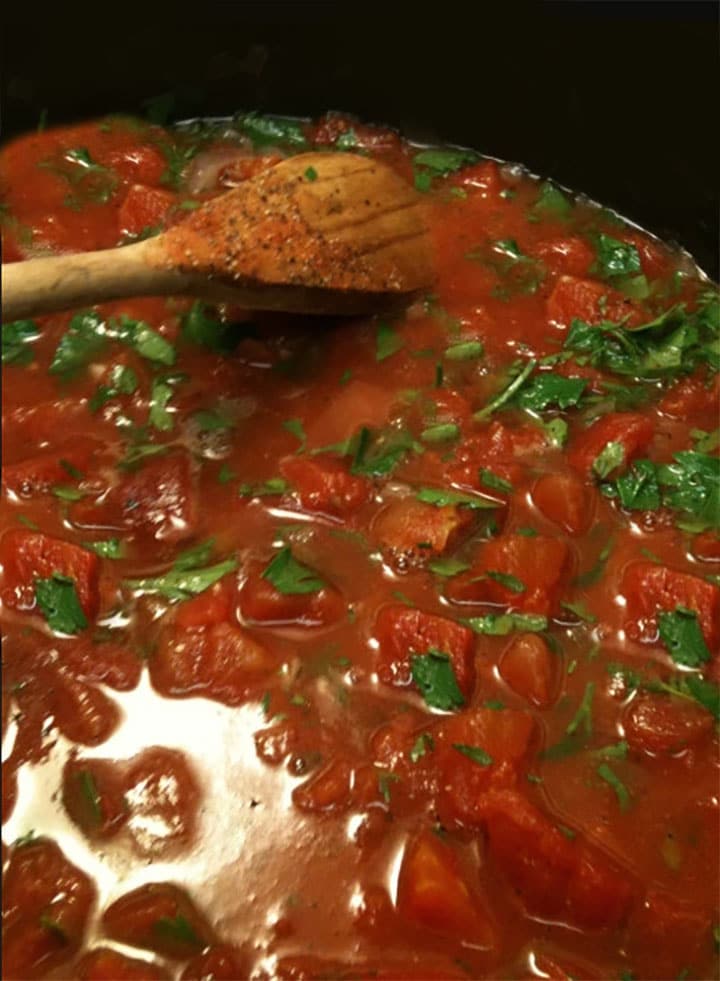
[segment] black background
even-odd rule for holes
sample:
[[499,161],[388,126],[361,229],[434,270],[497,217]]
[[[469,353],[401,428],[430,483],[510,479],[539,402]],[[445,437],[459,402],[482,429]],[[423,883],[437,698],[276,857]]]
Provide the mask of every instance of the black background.
[[718,268],[718,8],[714,2],[543,2],[527,3],[473,2],[357,3],[329,2],[198,2],[189,9],[149,2],[145,4],[72,3],[15,5],[3,15],[3,137],[35,126],[43,109],[50,124],[116,111],[139,111],[147,98],[172,90],[176,95],[176,115],[229,114],[240,108],[312,116],[330,109],[348,110],[367,120],[392,124],[416,139],[456,142],[502,158],[524,162],[534,171],[590,194],[664,237],[680,241],[716,279]]

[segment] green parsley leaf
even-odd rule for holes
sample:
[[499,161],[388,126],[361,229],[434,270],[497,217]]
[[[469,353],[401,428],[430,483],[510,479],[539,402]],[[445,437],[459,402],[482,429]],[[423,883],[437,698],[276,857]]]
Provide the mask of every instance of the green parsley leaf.
[[537,366],[537,361],[530,358],[510,382],[482,409],[474,413],[474,419],[481,422],[512,399],[523,386]]
[[306,594],[318,592],[327,585],[314,570],[298,562],[293,556],[290,547],[286,546],[277,553],[262,574],[279,592],[285,595]]
[[173,566],[173,570],[185,571],[198,568],[204,565],[209,561],[213,551],[215,543],[214,537],[207,540],[181,552],[174,561]]
[[492,579],[512,592],[518,594],[526,591],[525,585],[515,576],[495,571],[488,571],[486,574],[488,578]]
[[460,342],[452,345],[445,350],[444,356],[447,360],[458,361],[474,360],[482,356],[484,352],[484,344],[480,341],[471,340]]
[[224,413],[219,409],[201,409],[194,412],[191,417],[200,432],[211,432],[227,430],[234,428],[234,422]]
[[388,358],[397,352],[404,346],[404,342],[396,330],[390,325],[384,321],[379,321],[376,336],[376,361],[380,362]]
[[413,163],[429,169],[436,175],[444,176],[457,171],[466,165],[477,161],[478,155],[473,151],[451,148],[453,149],[425,149],[414,155]]
[[88,623],[77,594],[75,580],[56,572],[48,578],[37,578],[34,585],[36,602],[52,630],[69,635],[76,634],[87,627]]
[[534,614],[511,613],[501,614],[489,614],[482,616],[469,618],[463,621],[468,626],[476,633],[494,636],[505,636],[514,631],[541,632],[547,629],[548,622],[546,617]]
[[401,778],[396,774],[387,772],[382,772],[378,774],[378,789],[385,803],[389,805],[391,801],[391,785],[396,782]]
[[250,138],[255,148],[278,145],[285,146],[298,150],[307,149],[307,141],[304,134],[303,125],[300,121],[287,117],[272,115],[261,115],[256,112],[250,112],[234,117],[234,123],[235,127]]
[[660,638],[676,664],[697,669],[709,661],[711,656],[705,641],[696,612],[682,607],[678,606],[674,612],[663,612],[658,615],[658,627]]
[[511,483],[492,472],[491,470],[482,467],[478,470],[481,483],[490,489],[499,491],[502,493],[512,493],[513,487]]
[[157,430],[165,432],[172,430],[174,425],[173,415],[166,407],[173,394],[173,387],[157,379],[153,381],[149,405],[150,409],[149,416],[149,424]]
[[571,612],[580,619],[588,623],[597,623],[597,617],[586,609],[582,603],[578,602],[572,602],[564,601],[559,605]]
[[118,339],[132,348],[142,357],[148,360],[168,366],[172,366],[175,362],[175,347],[160,334],[143,321],[132,320],[124,314],[112,326],[117,335]]
[[77,773],[77,777],[81,791],[88,805],[89,814],[94,824],[100,824],[103,819],[103,815],[101,805],[101,799],[92,773],[87,770],[82,770]]
[[87,549],[104,558],[113,559],[120,559],[124,557],[125,549],[124,543],[119,538],[109,538],[109,539],[92,542],[82,542],[82,546]]
[[657,473],[655,465],[649,460],[644,459],[635,461],[627,472],[617,477],[615,484],[621,505],[627,510],[655,510],[659,508],[661,503],[660,490],[657,479]]
[[497,502],[474,495],[456,491],[430,487],[418,489],[415,496],[418,500],[439,507],[454,505],[476,509],[493,509],[499,506]]
[[38,324],[32,320],[20,320],[2,324],[2,364],[17,364],[24,365],[30,363],[33,359],[33,353],[30,344],[39,337],[41,332]]
[[604,234],[600,233],[598,237],[597,248],[597,261],[596,265],[598,273],[605,278],[611,278],[617,276],[628,276],[642,271],[640,256],[637,249],[634,245],[620,241]]
[[434,749],[434,742],[430,733],[422,732],[417,738],[409,752],[409,757],[412,763],[417,763],[422,757],[426,755],[427,751]]
[[237,475],[230,467],[227,463],[223,463],[218,473],[217,477],[219,484],[225,484],[230,482],[235,479],[236,479]]
[[411,656],[411,671],[413,680],[429,707],[448,711],[462,707],[466,702],[459,688],[449,655],[437,650],[431,649],[425,654]]
[[304,175],[308,181],[313,182],[317,180],[318,174],[314,167],[310,166],[305,170]]
[[578,405],[587,386],[587,380],[582,378],[567,377],[549,372],[541,372],[533,377],[531,381],[521,390],[517,398],[518,404],[523,408],[535,411],[540,411],[554,404],[563,410]]
[[252,485],[247,483],[241,484],[238,489],[239,496],[248,497],[255,497],[270,496],[284,493],[289,487],[288,483],[282,478],[269,478],[261,484]]
[[664,489],[664,503],[674,509],[683,512],[685,516],[693,522],[692,530],[697,531],[712,527],[720,527],[720,458],[693,451],[676,452],[672,463],[658,468],[658,478]]
[[304,449],[307,438],[302,421],[298,418],[292,418],[284,421],[282,425],[284,429],[296,437],[300,441],[300,446],[296,452],[300,453]]
[[88,406],[91,412],[95,413],[107,402],[121,395],[131,395],[137,390],[139,383],[137,375],[132,368],[122,365],[117,365],[112,368],[108,378],[108,384],[102,384],[98,386],[93,396],[89,399]]
[[439,558],[428,563],[428,569],[432,572],[443,577],[450,577],[455,575],[470,568],[469,564],[463,561],[453,558]]
[[628,749],[628,743],[624,740],[617,743],[606,746],[593,751],[594,755],[610,759],[624,759],[627,757]]
[[540,218],[564,218],[568,216],[573,206],[569,199],[554,185],[549,182],[545,182],[541,185],[539,194],[531,209],[531,214],[536,220]]
[[223,323],[218,319],[210,315],[208,306],[200,300],[196,300],[189,311],[184,314],[181,320],[181,329],[184,338],[196,344],[221,354],[227,354],[235,348],[239,339],[239,332],[231,325]]
[[52,494],[62,500],[69,501],[71,502],[80,500],[85,495],[77,488],[64,485],[54,485],[51,489]]
[[352,452],[351,472],[355,475],[373,476],[387,476],[409,451],[417,449],[417,445],[410,434],[404,430],[391,429],[385,432],[375,432],[364,426],[357,435],[347,445],[343,453]]
[[100,315],[92,311],[87,311],[73,316],[57,347],[49,368],[50,373],[70,378],[101,352],[106,343],[106,326]]
[[457,438],[460,433],[460,429],[458,425],[454,423],[440,423],[426,428],[421,432],[420,437],[423,442],[434,444],[435,443],[446,442]]
[[584,730],[587,737],[592,734],[592,706],[595,689],[595,684],[592,682],[588,682],[585,689],[580,705],[575,715],[566,728],[566,734],[570,736],[574,735],[581,726]]
[[493,758],[483,748],[460,744],[453,744],[453,748],[467,757],[475,763],[481,766],[490,766],[493,762]]
[[233,558],[202,569],[190,569],[186,570],[174,568],[162,576],[142,579],[124,580],[124,584],[127,588],[145,593],[158,593],[172,601],[185,600],[203,592],[226,575],[237,569],[237,562]]
[[160,917],[153,925],[154,932],[167,941],[199,949],[206,947],[206,942],[199,937],[187,919],[180,914],[173,917]]
[[593,472],[600,478],[604,479],[610,475],[610,473],[625,462],[625,450],[622,443],[612,441],[607,443],[605,447],[593,462],[592,467]]
[[606,764],[601,764],[597,769],[597,775],[612,788],[617,798],[621,811],[624,812],[631,806],[631,796],[629,791],[612,769]]

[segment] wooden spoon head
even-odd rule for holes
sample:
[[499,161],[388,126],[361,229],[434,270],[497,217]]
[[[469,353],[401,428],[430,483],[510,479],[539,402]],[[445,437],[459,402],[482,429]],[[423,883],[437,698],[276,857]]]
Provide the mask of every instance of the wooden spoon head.
[[[309,153],[292,157],[196,210],[184,222],[148,243],[147,261],[160,268],[176,271],[194,280],[211,278],[220,297],[230,287],[257,292],[257,305],[280,309],[319,309],[329,312],[357,312],[374,309],[379,299],[407,294],[430,286],[433,280],[432,252],[425,219],[425,205],[422,196],[387,165],[363,156],[344,153]],[[277,297],[273,297],[268,287],[278,287]]]

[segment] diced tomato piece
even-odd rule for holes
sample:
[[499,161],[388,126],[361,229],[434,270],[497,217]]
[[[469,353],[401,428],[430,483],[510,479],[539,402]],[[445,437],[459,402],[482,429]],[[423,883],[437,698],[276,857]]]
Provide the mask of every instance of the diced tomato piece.
[[292,456],[283,459],[280,463],[280,472],[291,484],[297,493],[303,510],[334,516],[342,516],[353,513],[369,499],[373,487],[367,479],[350,474],[345,466],[341,461],[329,456],[302,457]]
[[592,501],[588,487],[574,473],[548,473],[539,478],[532,491],[533,502],[543,515],[572,535],[578,535],[588,529],[592,513]]
[[613,413],[602,417],[595,422],[586,430],[576,435],[568,454],[569,463],[581,472],[592,475],[594,462],[610,443],[619,444],[623,451],[623,457],[617,468],[622,469],[643,451],[653,438],[654,432],[653,420],[644,415],[637,413]]
[[95,889],[90,878],[69,861],[55,842],[46,838],[38,838],[13,847],[6,873],[3,877],[3,937],[2,950],[3,978],[24,978],[40,977],[72,958],[82,942],[90,910],[95,898]]
[[391,386],[384,387],[361,380],[351,380],[333,397],[332,401],[307,428],[308,446],[316,448],[343,441],[351,437],[363,426],[378,428],[386,422],[390,408],[397,396]]
[[468,533],[476,521],[472,509],[451,505],[439,507],[409,497],[391,502],[375,519],[371,535],[395,567],[401,569],[437,556],[455,547],[464,533]]
[[73,580],[80,605],[89,620],[93,620],[98,611],[100,599],[99,584],[100,560],[96,554],[71,543],[34,531],[18,529],[12,529],[5,533],[0,541],[0,558],[4,571],[3,601],[9,606],[25,610],[34,609],[36,604],[34,592],[36,579],[48,579],[56,573]]
[[701,972],[712,956],[712,933],[710,919],[707,913],[679,899],[667,892],[651,886],[642,902],[636,904],[628,923],[628,953],[641,976],[656,978],[676,978],[687,969],[691,976],[704,977]]
[[360,123],[351,118],[334,113],[329,113],[319,121],[314,128],[312,142],[318,146],[334,146],[344,134],[352,133],[354,147],[370,150],[374,153],[391,151],[400,148],[401,144],[400,137],[394,130]]
[[124,780],[124,790],[128,813],[127,827],[139,851],[154,856],[187,842],[194,832],[200,792],[194,772],[182,752],[164,747],[152,747],[143,751],[128,764]]
[[239,593],[239,606],[243,619],[248,622],[265,625],[276,624],[294,624],[307,627],[321,626],[337,621],[345,614],[346,608],[342,596],[334,586],[328,584],[316,592],[298,594],[282,593],[267,579],[262,577],[263,568],[257,565],[249,570],[248,576]]
[[142,668],[142,661],[136,652],[121,643],[95,640],[89,635],[83,635],[64,648],[62,655],[63,664],[77,679],[89,684],[103,684],[120,691],[132,690],[137,685]]
[[587,242],[579,236],[567,235],[552,237],[540,242],[533,248],[528,253],[540,259],[548,269],[556,273],[579,277],[587,275],[590,266],[593,262],[595,257],[593,251]]
[[[446,586],[446,594],[451,601],[459,603],[491,603],[519,611],[548,616],[554,608],[568,564],[569,550],[564,542],[543,536],[529,537],[517,534],[509,534],[489,541],[483,545],[480,555],[473,568],[452,578]],[[493,578],[490,573],[497,574],[498,578]]]
[[629,746],[634,750],[652,755],[673,754],[679,753],[705,739],[713,730],[713,719],[711,714],[696,703],[683,699],[648,693],[644,693],[633,700],[626,711],[623,720],[625,738]]
[[693,556],[701,561],[710,562],[720,562],[720,534],[712,530],[708,530],[695,536],[691,547]]
[[[463,712],[443,720],[434,728],[433,735],[435,750],[432,760],[440,772],[438,810],[443,821],[449,825],[478,826],[483,816],[482,803],[488,788],[514,786],[517,776],[530,749],[535,727],[532,717],[523,711],[481,708]],[[469,751],[476,749],[480,754],[479,759],[474,759],[458,747]]]
[[295,955],[279,959],[275,970],[278,981],[325,981],[329,979],[360,981],[467,981],[467,974],[458,969],[445,966],[431,968],[427,966],[427,955],[422,958],[423,964],[411,962],[389,962],[385,957],[381,963],[330,960],[311,955]]
[[129,188],[118,213],[118,227],[120,235],[138,235],[147,229],[162,226],[169,211],[176,200],[176,195],[168,191],[139,184],[133,184]]
[[557,672],[556,658],[543,638],[533,633],[517,634],[503,653],[499,665],[499,673],[511,689],[529,702],[541,708],[546,708],[552,703],[556,686]]
[[109,760],[75,758],[68,759],[63,771],[62,794],[63,804],[72,821],[91,839],[106,839],[116,835],[126,821],[128,814],[125,802],[122,775],[117,765]]
[[165,542],[174,543],[192,535],[197,525],[198,511],[190,460],[186,453],[172,453],[152,458],[139,470],[128,475],[104,495],[100,503],[87,500],[78,502],[73,509],[73,519],[83,527],[124,529],[133,529]]
[[564,275],[559,278],[547,301],[546,309],[549,320],[564,326],[569,326],[573,319],[577,318],[591,324],[597,324],[607,320],[615,323],[624,322],[631,326],[638,326],[645,318],[636,303],[611,287],[596,280],[578,278],[574,276]]
[[453,483],[482,490],[485,494],[495,497],[499,496],[497,489],[486,485],[481,476],[481,470],[489,470],[496,476],[511,483],[520,479],[523,473],[522,458],[541,451],[546,447],[544,435],[538,427],[530,426],[508,427],[495,420],[482,431],[463,440],[457,448],[447,469],[448,479]]
[[684,607],[697,613],[699,623],[710,651],[717,651],[720,635],[720,588],[704,579],[648,561],[631,563],[625,570],[622,585],[622,592],[627,602],[627,612],[631,621],[628,629],[637,639],[648,639],[654,641],[657,635],[656,614],[661,611],[673,611],[678,607]]
[[[107,908],[102,917],[102,926],[106,935],[117,941],[157,952],[162,955],[182,959],[195,955],[214,942],[213,932],[186,893],[173,884],[161,882],[144,885],[120,897]],[[180,918],[185,921],[181,929],[173,928]]]
[[648,279],[658,279],[664,277],[670,273],[676,260],[670,250],[660,242],[651,238],[644,233],[627,228],[618,231],[616,238],[635,246],[640,256],[642,270]]
[[354,769],[347,760],[339,758],[333,760],[308,780],[296,787],[292,794],[293,803],[302,811],[319,812],[341,811],[349,807],[352,800]]
[[181,976],[181,981],[232,981],[249,976],[249,970],[246,960],[238,948],[227,944],[215,946],[193,958],[186,966]]
[[152,187],[160,184],[167,169],[167,160],[160,150],[153,146],[135,143],[131,148],[117,150],[104,151],[100,147],[96,153],[96,158],[98,162],[111,168],[124,180]]
[[545,815],[515,791],[498,791],[488,795],[483,806],[491,858],[504,873],[513,889],[520,895],[531,913],[539,916],[566,919],[575,926],[596,929],[617,927],[626,916],[632,899],[632,887],[627,877],[613,867],[609,860],[594,851],[580,839],[569,840]]
[[55,723],[66,738],[85,745],[97,745],[105,741],[117,726],[120,720],[120,712],[116,704],[98,687],[86,684],[73,677],[65,667],[53,670],[53,686],[49,696],[55,718]]
[[466,941],[483,948],[493,948],[497,942],[496,929],[485,902],[474,889],[470,888],[463,875],[456,854],[436,836],[424,831],[406,847],[399,875],[397,904],[400,914],[417,925]]
[[18,462],[3,466],[2,479],[4,488],[20,497],[28,497],[36,493],[46,492],[52,485],[66,483],[73,480],[70,472],[74,470],[84,474],[93,455],[99,447],[98,441],[90,437],[77,436],[72,439],[62,443],[55,448]]
[[297,732],[295,724],[289,719],[284,719],[279,722],[257,731],[254,736],[257,755],[268,765],[278,765],[286,759],[296,744],[297,740]]
[[476,188],[488,195],[497,195],[506,186],[501,176],[496,161],[486,160],[465,167],[450,177],[448,183],[456,186]]
[[242,703],[262,680],[277,667],[276,659],[266,648],[245,630],[236,625],[221,623],[202,629],[183,630],[176,627],[164,635],[157,651],[150,660],[150,674],[154,686],[165,695],[179,697],[200,694],[230,705]]
[[717,412],[717,407],[720,400],[720,375],[716,375],[707,378],[703,378],[696,375],[680,379],[668,389],[660,403],[661,411],[673,417],[686,420],[690,418],[708,413]]
[[411,684],[411,658],[413,654],[424,654],[431,650],[441,651],[449,656],[458,685],[466,698],[470,699],[475,685],[475,636],[470,629],[452,620],[402,605],[393,605],[382,608],[376,620],[375,633],[378,643],[376,663],[379,678],[384,684],[403,686]]
[[98,947],[90,951],[78,963],[76,969],[78,981],[164,981],[171,977],[163,968],[153,962],[129,957],[110,948]]
[[187,629],[212,626],[229,621],[231,614],[235,591],[235,577],[231,575],[225,577],[208,589],[189,600],[185,601],[178,605],[175,616],[175,623],[178,628]]

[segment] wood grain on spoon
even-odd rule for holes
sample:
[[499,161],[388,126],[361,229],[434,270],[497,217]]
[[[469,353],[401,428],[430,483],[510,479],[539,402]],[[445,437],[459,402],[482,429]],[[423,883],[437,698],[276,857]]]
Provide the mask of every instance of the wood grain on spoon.
[[391,301],[429,286],[433,280],[432,254],[424,217],[424,199],[388,166],[360,155],[340,153],[307,153],[290,158],[230,191],[205,203],[180,224],[151,239],[115,249],[35,259],[3,266],[2,312],[6,321],[128,296],[188,294],[253,308],[294,312],[350,314],[372,312]]

